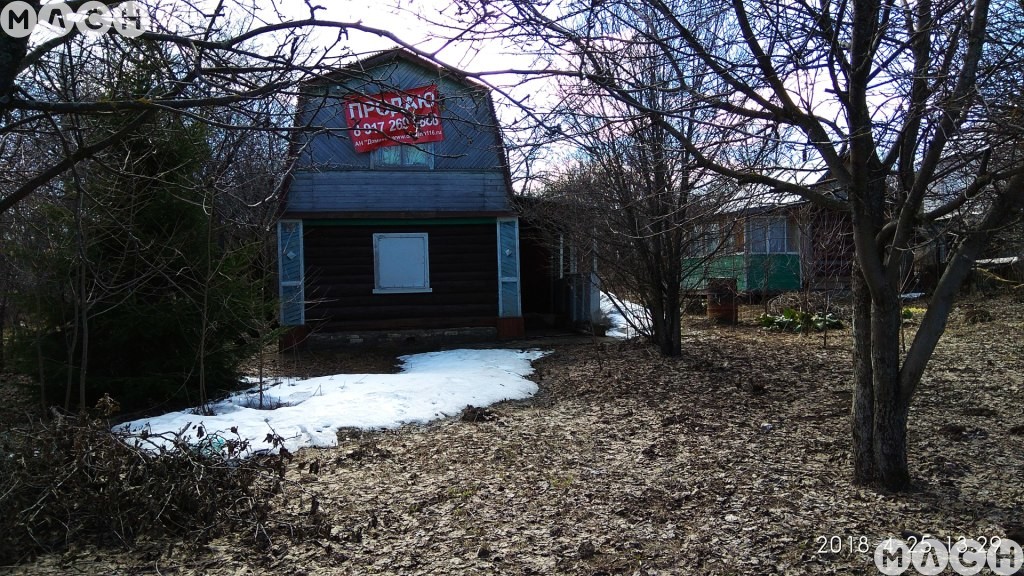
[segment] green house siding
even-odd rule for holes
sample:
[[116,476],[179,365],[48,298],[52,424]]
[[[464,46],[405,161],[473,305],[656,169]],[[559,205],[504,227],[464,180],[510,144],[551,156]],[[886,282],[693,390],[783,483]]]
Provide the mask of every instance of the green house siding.
[[684,272],[682,283],[684,289],[694,291],[703,291],[706,287],[706,278],[736,278],[739,292],[765,292],[772,293],[799,290],[801,286],[801,269],[799,254],[732,254],[713,257],[708,261],[702,258],[684,258]]
[[779,292],[800,290],[801,286],[801,270],[799,254],[750,254],[748,257],[746,287],[746,291],[769,292]]
[[746,291],[746,274],[744,274],[744,254],[735,254],[733,255],[721,255],[708,260],[704,258],[686,258],[683,263],[684,271],[682,284],[685,290],[700,291],[706,290],[706,278],[736,278],[738,291]]

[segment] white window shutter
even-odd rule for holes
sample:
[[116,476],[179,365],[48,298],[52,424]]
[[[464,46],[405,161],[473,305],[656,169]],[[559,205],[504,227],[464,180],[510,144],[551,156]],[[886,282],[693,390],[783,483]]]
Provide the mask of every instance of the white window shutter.
[[518,226],[518,220],[514,218],[502,219],[497,220],[498,248],[499,302],[499,317],[521,317],[520,282],[520,272]]
[[279,299],[280,305],[280,322],[282,326],[299,326],[305,324],[303,233],[302,220],[280,220],[278,224]]
[[375,284],[374,293],[397,293],[430,292],[429,271],[429,246],[427,233],[375,233],[373,237],[375,266]]

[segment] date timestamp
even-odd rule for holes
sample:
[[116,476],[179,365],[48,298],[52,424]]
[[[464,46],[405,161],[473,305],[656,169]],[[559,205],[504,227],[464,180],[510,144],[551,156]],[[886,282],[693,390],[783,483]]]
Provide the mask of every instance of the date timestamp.
[[844,555],[854,553],[869,553],[873,552],[875,545],[867,536],[860,536],[820,535],[815,538],[816,554],[825,554]]
[[1015,574],[1024,567],[1024,549],[1014,540],[997,537],[944,537],[908,535],[904,538],[890,537],[876,542],[867,536],[841,535],[818,535],[814,541],[816,554],[847,557],[856,554],[870,556],[879,572],[886,575],[910,574],[937,575],[950,568],[957,574],[966,575],[978,574],[987,566],[992,573],[999,575]]

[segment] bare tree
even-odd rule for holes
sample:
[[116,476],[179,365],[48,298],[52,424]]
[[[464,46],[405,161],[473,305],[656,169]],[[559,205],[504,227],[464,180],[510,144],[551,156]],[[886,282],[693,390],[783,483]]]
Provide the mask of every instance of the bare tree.
[[[236,297],[272,305],[270,243],[281,190],[294,152],[287,143],[291,132],[315,127],[294,126],[294,99],[304,81],[336,73],[337,66],[360,54],[347,35],[357,31],[405,45],[399,38],[356,22],[330,22],[316,18],[317,7],[307,2],[308,18],[288,19],[274,2],[219,0],[211,2],[170,2],[142,1],[147,14],[144,33],[132,39],[113,32],[97,37],[73,31],[63,36],[20,38],[0,34],[0,156],[7,169],[0,176],[0,217],[4,219],[3,244],[22,243],[18,261],[5,268],[0,333],[11,315],[47,309],[47,303],[35,298],[34,305],[10,308],[9,295],[24,304],[40,291],[75,306],[49,306],[50,310],[68,311],[67,317],[43,323],[36,317],[29,325],[49,327],[37,335],[40,381],[54,376],[44,368],[50,360],[67,370],[66,406],[71,404],[72,378],[77,379],[80,407],[84,408],[90,352],[112,342],[110,335],[97,334],[95,318],[121,314],[131,298],[181,298],[183,310],[199,310],[194,363],[184,381],[198,380],[200,400],[205,403],[212,356],[245,340],[261,340],[273,332],[273,316],[239,304],[230,325],[250,327],[240,337],[223,331],[232,308],[210,302],[211,294],[237,288],[238,273],[247,274],[252,293]],[[205,260],[182,264],[183,246],[137,243],[134,227],[138,213],[151,210],[137,190],[162,187],[178,201],[192,203],[203,216]],[[184,130],[204,137],[207,159],[185,166],[162,165],[151,143],[173,146]],[[57,247],[67,273],[54,277],[34,248]],[[56,360],[41,344],[55,332],[65,338],[66,357]],[[103,197],[94,184],[104,181],[122,184],[124,198]],[[311,30],[336,31],[333,42],[325,35],[310,39]],[[95,257],[96,246],[108,248],[102,260]],[[71,219],[54,218],[65,211]]]
[[[666,37],[666,22],[651,8],[644,10],[615,9],[615,18],[586,18],[579,22],[590,40],[585,57],[592,68],[613,71],[626,81],[623,87],[647,110],[643,112],[608,93],[585,77],[557,77],[557,105],[535,115],[536,124],[524,146],[531,148],[546,143],[571,144],[578,152],[580,163],[544,189],[545,194],[558,200],[554,206],[564,211],[558,228],[572,232],[576,245],[594,244],[603,284],[619,296],[640,302],[650,313],[649,336],[665,356],[681,354],[681,309],[683,294],[684,258],[696,244],[707,244],[699,232],[733,189],[722,178],[697,163],[690,150],[679,145],[673,132],[680,132],[701,145],[704,155],[716,156],[727,154],[722,135],[712,122],[719,112],[674,85],[681,78],[698,90],[717,90],[716,82],[698,59],[668,58],[657,40]],[[711,31],[723,23],[714,12],[692,14],[692,21]],[[560,57],[558,50],[547,50],[546,57]]]
[[[674,0],[564,1],[540,3],[509,0],[458,4],[477,38],[519,36],[558,55],[544,73],[576,75],[606,95],[657,121],[693,158],[695,164],[745,183],[760,183],[850,215],[856,252],[854,336],[855,391],[852,412],[854,475],[857,482],[879,482],[893,490],[909,486],[906,432],[910,405],[949,316],[955,294],[991,234],[1020,211],[1024,202],[1024,167],[1018,155],[993,155],[989,144],[1019,139],[1018,121],[1006,135],[993,130],[1014,107],[987,101],[1003,70],[1021,69],[1020,4],[1002,3],[994,11],[991,1],[932,0],[910,3],[882,0],[834,2],[715,1],[697,4]],[[656,14],[665,27],[633,26],[629,33],[660,49],[669,62],[698,59],[724,90],[700,90],[683,74],[675,74],[670,87],[720,111],[714,124],[725,129],[730,140],[758,148],[765,140],[779,144],[775,156],[712,156],[673,119],[690,117],[687,111],[662,110],[636,96],[634,70],[594,57],[599,38],[587,23],[599,20],[626,22],[622,14]],[[958,242],[907,354],[900,354],[900,288],[908,254],[922,225],[957,212],[972,214],[970,229]],[[689,17],[697,10],[723,14],[727,24],[709,32]],[[824,172],[833,182],[838,195],[827,195],[808,183]],[[958,166],[961,182],[948,178]],[[994,25],[997,19],[1017,26]]]
[[[250,130],[282,130],[291,123],[290,104],[301,81],[319,77],[360,53],[348,40],[350,31],[384,38],[417,53],[422,53],[391,33],[356,22],[329,21],[316,18],[317,6],[307,1],[308,18],[289,19],[276,1],[234,0],[171,2],[143,0],[145,32],[133,39],[113,32],[101,37],[84,36],[75,28],[68,34],[49,38],[0,36],[0,158],[13,164],[20,155],[30,154],[34,161],[19,171],[0,178],[0,214],[69,171],[75,165],[124,140],[158,112],[173,113],[227,128]],[[73,114],[117,116],[121,121],[66,150],[52,144],[60,140],[59,131],[69,129],[64,119]],[[141,69],[160,80],[139,93],[107,99],[92,98],[99,73],[128,77]],[[286,115],[268,123],[266,116],[253,116],[244,103],[272,97],[283,103],[275,111]],[[317,45],[309,38],[312,30],[335,32],[336,38]],[[231,109],[236,114],[216,118],[203,112],[212,108]],[[83,0],[66,2],[74,9],[82,5]],[[15,0],[0,0],[1,9]],[[78,85],[74,90],[65,90],[69,83]],[[29,3],[38,10],[39,2]]]
[[840,299],[849,286],[853,260],[852,229],[847,213],[823,209],[813,203],[805,203],[793,211],[800,243],[802,288],[801,303],[804,311],[819,313],[824,317],[822,336],[823,347],[827,349],[829,328],[828,316],[834,312],[834,302]]

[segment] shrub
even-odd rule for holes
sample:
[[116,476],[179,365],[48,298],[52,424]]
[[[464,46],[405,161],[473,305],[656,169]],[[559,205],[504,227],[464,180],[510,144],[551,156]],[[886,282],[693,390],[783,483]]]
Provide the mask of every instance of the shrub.
[[[85,375],[83,411],[106,394],[118,398],[127,410],[145,410],[164,403],[192,405],[237,387],[239,365],[269,340],[262,328],[273,315],[271,298],[267,298],[261,259],[266,255],[256,233],[232,226],[224,214],[212,210],[215,188],[207,182],[204,169],[211,155],[205,128],[162,116],[146,126],[161,137],[142,132],[104,154],[103,163],[83,165],[84,183],[38,216],[37,233],[13,253],[32,281],[30,289],[14,295],[25,322],[13,332],[11,364],[18,371],[42,378],[48,400],[59,402],[67,397],[66,410],[81,397],[75,391]],[[120,166],[119,170],[104,169],[101,165]]]
[[[50,422],[28,422],[0,433],[0,518],[0,566],[19,563],[37,554],[62,550],[70,544],[92,544],[102,546],[129,546],[140,536],[172,535],[189,543],[202,543],[231,527],[244,527],[257,534],[267,515],[269,498],[279,487],[284,468],[283,456],[243,458],[249,447],[238,435],[205,434],[198,442],[186,443],[181,432],[139,439],[111,431],[102,419],[59,417]],[[108,412],[115,405],[107,396],[98,407]]]
[[803,333],[823,331],[827,329],[839,329],[843,327],[842,322],[831,314],[812,313],[791,308],[785,308],[780,315],[762,314],[758,319],[758,323],[762,326],[771,330]]

